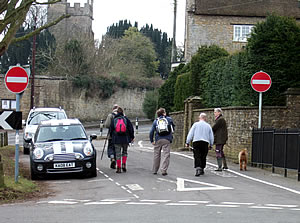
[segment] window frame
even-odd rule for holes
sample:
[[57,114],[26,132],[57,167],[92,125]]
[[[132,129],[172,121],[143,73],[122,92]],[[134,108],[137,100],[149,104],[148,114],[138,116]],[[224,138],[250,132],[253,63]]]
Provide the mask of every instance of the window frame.
[[[233,41],[236,42],[247,42],[247,40],[249,37],[253,29],[254,25],[246,24],[238,24],[240,25],[235,24],[234,26],[233,24]],[[246,33],[246,28],[248,28],[248,33]],[[239,29],[239,32],[237,36],[237,33],[237,29]],[[244,34],[245,33],[247,34]]]

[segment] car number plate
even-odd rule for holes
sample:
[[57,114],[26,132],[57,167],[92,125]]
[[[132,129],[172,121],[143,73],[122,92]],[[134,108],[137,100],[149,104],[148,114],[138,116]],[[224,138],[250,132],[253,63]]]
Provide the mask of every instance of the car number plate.
[[54,163],[54,168],[68,168],[75,167],[75,162],[70,162],[72,163]]

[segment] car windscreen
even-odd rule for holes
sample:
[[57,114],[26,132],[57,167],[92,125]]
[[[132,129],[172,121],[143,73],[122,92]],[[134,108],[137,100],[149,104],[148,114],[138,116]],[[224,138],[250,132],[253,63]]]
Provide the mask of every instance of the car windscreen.
[[73,140],[86,140],[87,138],[86,134],[82,126],[83,125],[69,125],[67,126],[40,126],[36,135],[36,140],[34,141],[39,143],[42,142],[58,141]]
[[40,123],[41,121],[53,119],[63,119],[67,118],[64,112],[32,112],[29,118],[28,119],[28,123],[26,124],[32,125],[36,125]]

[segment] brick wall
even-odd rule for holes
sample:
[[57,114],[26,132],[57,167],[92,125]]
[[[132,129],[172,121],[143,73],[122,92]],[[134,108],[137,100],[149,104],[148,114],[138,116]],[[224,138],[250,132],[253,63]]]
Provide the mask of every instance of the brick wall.
[[[117,103],[123,108],[127,116],[131,118],[140,117],[145,117],[145,116],[142,110],[142,105],[145,96],[146,90],[132,89],[119,89],[108,99],[103,99],[98,97],[96,91],[94,96],[87,96],[86,90],[73,87],[71,82],[65,79],[36,76],[35,81],[35,107],[58,107],[60,106],[65,109],[69,117],[79,118],[82,121],[91,121],[105,119],[107,114],[111,111],[113,104]],[[20,103],[20,109],[24,120],[27,116],[30,109],[31,91],[31,85],[25,90]],[[0,75],[0,99],[11,99],[15,100],[15,95],[6,89],[4,82],[4,77]]]
[[[224,117],[227,122],[229,138],[226,146],[225,147],[225,152],[228,158],[237,161],[237,157],[240,150],[247,147],[251,157],[252,137],[252,129],[258,127],[258,107],[222,107]],[[285,128],[300,128],[300,89],[289,89],[286,93],[286,106],[263,106],[262,115],[262,127]],[[194,122],[198,120],[198,116],[202,112],[206,113],[208,118],[208,123],[212,125],[214,124],[214,119],[213,108],[199,108],[197,109],[193,109],[190,123],[186,120],[189,118],[182,116],[186,116],[190,113],[186,111],[172,113],[169,115],[174,119],[182,122],[184,126],[179,129],[176,129],[176,133],[173,145],[173,148],[180,149],[184,147],[184,142],[183,138],[185,139],[187,135],[183,130],[188,124],[188,130]],[[185,103],[193,103],[193,100],[189,101]],[[186,109],[192,106],[185,106]],[[198,98],[196,102],[198,103]]]

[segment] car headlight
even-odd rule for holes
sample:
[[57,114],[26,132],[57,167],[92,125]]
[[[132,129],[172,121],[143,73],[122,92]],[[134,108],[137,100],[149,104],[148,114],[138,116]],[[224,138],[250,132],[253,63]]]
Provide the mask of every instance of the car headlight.
[[90,143],[87,143],[84,148],[83,151],[83,153],[87,156],[92,156],[93,154],[93,149]]
[[40,159],[44,156],[44,152],[43,149],[39,148],[35,148],[37,149],[34,149],[33,154],[35,159]]

